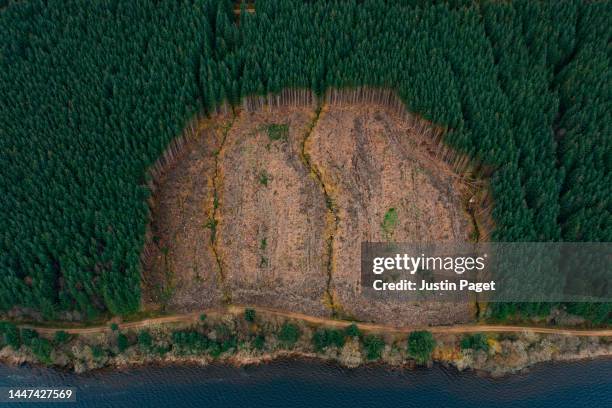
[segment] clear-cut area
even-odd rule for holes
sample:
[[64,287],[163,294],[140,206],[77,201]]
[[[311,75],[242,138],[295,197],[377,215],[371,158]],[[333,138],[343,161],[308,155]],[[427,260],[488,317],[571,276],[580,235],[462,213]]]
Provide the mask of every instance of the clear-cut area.
[[147,305],[160,304],[172,311],[190,311],[227,304],[256,305],[320,316],[335,316],[400,325],[413,324],[450,324],[469,320],[472,314],[468,304],[420,303],[371,300],[360,295],[360,245],[362,241],[422,242],[467,241],[471,220],[464,207],[467,192],[460,179],[444,162],[435,159],[434,148],[401,118],[379,105],[354,104],[349,106],[324,105],[320,111],[309,107],[286,107],[239,113],[236,117],[206,122],[174,166],[166,171],[153,198],[151,232],[158,251],[147,260],[144,275],[145,301]]

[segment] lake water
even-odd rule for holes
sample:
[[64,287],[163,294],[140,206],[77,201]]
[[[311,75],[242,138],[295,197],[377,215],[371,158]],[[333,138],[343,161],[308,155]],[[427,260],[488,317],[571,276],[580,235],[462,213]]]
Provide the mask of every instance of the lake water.
[[43,404],[10,404],[11,406],[112,407],[319,407],[341,408],[372,407],[493,407],[497,408],[538,407],[571,408],[580,407],[612,407],[612,359],[583,362],[539,365],[528,373],[497,379],[479,377],[473,373],[459,373],[455,370],[437,366],[431,369],[405,370],[392,370],[382,367],[364,367],[356,369],[345,369],[333,364],[303,361],[279,361],[272,364],[239,368],[220,366],[199,367],[189,366],[163,367],[147,367],[116,371],[106,370],[80,375],[41,368],[0,366],[0,386],[76,386],[77,403]]

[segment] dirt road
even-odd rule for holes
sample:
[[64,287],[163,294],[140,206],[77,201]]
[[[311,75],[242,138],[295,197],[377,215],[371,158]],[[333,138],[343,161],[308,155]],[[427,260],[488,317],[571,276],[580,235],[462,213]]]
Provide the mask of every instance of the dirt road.
[[[444,334],[486,332],[503,333],[513,332],[517,333],[528,332],[543,334],[550,334],[580,336],[612,337],[612,329],[597,329],[587,330],[521,326],[487,325],[472,324],[462,325],[426,327],[396,327],[385,325],[365,323],[355,323],[360,330],[366,332],[403,333],[409,333],[415,330],[423,329],[431,332]],[[343,328],[352,323],[351,321],[324,318],[260,307],[252,307],[259,315],[277,316],[304,321],[318,325],[324,325],[330,327],[339,327]],[[196,322],[202,312],[172,315],[146,319],[139,321],[122,323],[118,326],[122,329],[137,329],[155,325]],[[82,328],[70,327],[38,327],[34,325],[20,325],[20,327],[36,329],[42,335],[53,335],[56,331],[61,330],[71,334],[95,334],[111,330],[110,323],[102,326]],[[230,306],[226,309],[204,310],[207,315],[220,315],[229,313],[236,314],[243,314],[245,307],[240,306]]]

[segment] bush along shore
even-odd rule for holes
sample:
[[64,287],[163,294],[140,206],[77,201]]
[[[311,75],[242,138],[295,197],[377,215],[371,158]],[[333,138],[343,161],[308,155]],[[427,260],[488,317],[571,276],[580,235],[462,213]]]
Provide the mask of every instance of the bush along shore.
[[435,362],[454,366],[460,370],[473,369],[496,376],[519,372],[536,363],[612,356],[612,337],[578,337],[566,335],[543,335],[526,332],[518,334],[433,334],[428,331],[415,331],[408,334],[362,332],[355,323],[342,328],[331,328],[276,316],[259,316],[253,309],[246,309],[243,315],[230,314],[209,316],[202,314],[197,322],[154,325],[138,330],[123,330],[119,323],[112,323],[104,333],[72,335],[58,329],[53,335],[44,337],[33,329],[21,328],[10,322],[0,322],[0,361],[11,365],[36,364],[74,371],[78,373],[105,367],[127,367],[145,364],[167,364],[190,363],[204,365],[215,362],[237,365],[257,364],[284,357],[318,358],[337,362],[343,366],[351,368],[370,363],[381,363],[393,367],[414,367],[418,365],[430,365]]

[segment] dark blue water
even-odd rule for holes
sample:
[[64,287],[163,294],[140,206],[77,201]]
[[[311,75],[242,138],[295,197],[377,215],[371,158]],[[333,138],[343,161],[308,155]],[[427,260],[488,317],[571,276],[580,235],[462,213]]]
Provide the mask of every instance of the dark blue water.
[[333,408],[380,407],[390,408],[407,407],[513,407],[552,407],[556,408],[575,407],[612,407],[612,359],[585,362],[543,365],[532,369],[530,373],[505,377],[501,379],[482,378],[472,373],[461,373],[441,367],[416,370],[391,370],[381,367],[346,369],[334,365],[315,362],[293,361],[277,362],[267,365],[238,368],[221,366],[199,367],[148,367],[118,371],[100,371],[83,375],[77,375],[39,368],[17,368],[0,366],[0,386],[38,386],[69,385],[77,388],[77,403],[49,404],[30,404],[35,407],[55,405],[62,407],[167,407],[329,407]]

